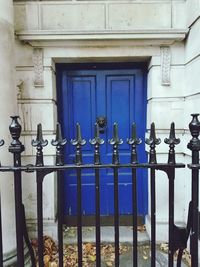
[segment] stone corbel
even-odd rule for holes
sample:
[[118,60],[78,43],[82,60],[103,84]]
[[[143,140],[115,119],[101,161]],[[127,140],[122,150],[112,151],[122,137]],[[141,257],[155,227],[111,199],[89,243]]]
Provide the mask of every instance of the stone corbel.
[[37,87],[43,87],[44,85],[44,78],[43,69],[44,71],[43,64],[43,49],[41,48],[34,48],[33,51],[33,57],[34,73],[34,86]]
[[164,46],[162,47],[161,48],[161,73],[162,81],[162,85],[167,86],[171,85],[170,84],[170,80],[171,64],[171,54],[170,47],[168,46]]

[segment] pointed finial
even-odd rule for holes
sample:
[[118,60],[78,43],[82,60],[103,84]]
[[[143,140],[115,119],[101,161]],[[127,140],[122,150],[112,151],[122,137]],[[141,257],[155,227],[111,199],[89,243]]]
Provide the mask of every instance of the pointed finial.
[[136,128],[136,124],[134,122],[132,125],[132,132],[131,130],[132,135],[130,139],[127,139],[127,143],[131,145],[138,145],[142,143],[142,140],[139,138],[137,138]]
[[127,142],[130,146],[131,144],[132,149],[131,150],[131,163],[134,164],[138,163],[137,156],[137,148],[136,150],[137,145],[141,144],[142,142],[143,141],[139,138],[137,138],[136,128],[136,124],[134,122],[132,125],[132,135],[130,139],[127,139]]
[[37,150],[36,157],[36,166],[42,166],[44,165],[43,160],[43,151],[42,153],[43,147],[45,147],[48,143],[48,141],[43,139],[42,127],[41,123],[37,125],[37,136],[36,140],[32,140],[32,145],[34,148],[35,146]]
[[119,155],[118,146],[122,144],[123,144],[123,140],[119,138],[118,131],[118,124],[115,122],[113,126],[113,138],[110,140],[108,140],[108,143],[113,146],[113,152],[112,159],[112,163],[117,165],[118,164],[120,163],[119,159]]
[[71,140],[72,145],[80,145],[82,146],[86,144],[86,140],[84,139],[82,139],[81,128],[80,124],[78,122],[76,125],[76,139]]
[[161,142],[160,138],[156,138],[155,125],[154,123],[151,123],[150,133],[150,137],[148,138],[146,138],[145,143],[149,145],[150,147],[150,152],[149,163],[155,164],[157,163],[156,156],[156,152],[155,148],[157,144],[158,146]]
[[97,123],[95,123],[94,132],[94,138],[89,140],[89,142],[93,145],[97,144],[101,145],[104,144],[104,140],[100,138],[99,131],[99,127]]
[[94,144],[94,164],[99,165],[97,164],[101,164],[100,157],[100,145],[104,144],[104,140],[99,137],[99,126],[96,122],[95,124],[94,131],[94,138],[89,140],[89,141],[93,146]]
[[59,146],[57,145],[64,146],[67,142],[67,140],[62,138],[62,135],[61,126],[58,122],[57,124],[56,129],[56,136],[55,140],[52,140],[51,143],[53,146]]
[[54,146],[56,146],[56,165],[60,166],[64,165],[64,159],[63,148],[66,143],[67,143],[67,140],[62,138],[61,126],[58,122],[57,124],[56,131],[56,139],[51,141],[51,144]]
[[43,139],[42,126],[42,125],[40,122],[37,126],[37,135],[36,140],[32,140],[32,146],[35,147],[39,146],[44,147],[48,144],[48,141]]
[[153,145],[159,145],[161,142],[160,138],[156,138],[155,128],[155,124],[153,123],[151,123],[150,133],[150,137],[148,138],[146,138],[145,143],[149,145],[155,144]]
[[107,142],[109,142],[109,144],[114,145],[119,145],[123,144],[123,140],[119,138],[118,131],[118,124],[115,122],[113,126],[113,138]]
[[82,139],[81,130],[80,124],[78,122],[76,125],[76,139],[71,140],[72,145],[75,146],[76,146],[76,150],[75,161],[76,165],[81,165],[82,163],[82,151],[81,147],[86,144],[86,140],[84,139]]
[[174,164],[176,163],[175,160],[175,151],[174,149],[175,145],[179,144],[180,143],[180,139],[178,138],[176,138],[175,133],[175,124],[173,121],[171,124],[169,138],[165,138],[164,142],[169,145],[170,149],[169,150],[168,159],[168,163]]
[[175,124],[173,121],[171,124],[169,138],[165,138],[164,142],[167,144],[170,144],[168,145],[172,144],[176,145],[180,143],[180,139],[178,138],[176,138],[175,133]]

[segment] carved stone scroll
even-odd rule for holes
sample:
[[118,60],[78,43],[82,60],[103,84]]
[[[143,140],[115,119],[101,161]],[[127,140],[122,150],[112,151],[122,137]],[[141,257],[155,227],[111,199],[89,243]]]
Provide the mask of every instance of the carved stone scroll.
[[167,86],[171,85],[170,84],[170,80],[171,64],[171,54],[170,47],[166,46],[167,47],[161,47],[161,63],[162,85]]
[[43,68],[43,49],[41,48],[34,48],[33,52],[33,56],[34,72],[34,86],[37,87],[43,87],[44,85]]

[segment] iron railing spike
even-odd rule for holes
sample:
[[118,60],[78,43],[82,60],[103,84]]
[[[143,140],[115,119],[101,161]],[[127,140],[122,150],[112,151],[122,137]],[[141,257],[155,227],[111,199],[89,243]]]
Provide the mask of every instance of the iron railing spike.
[[99,138],[99,127],[97,123],[95,123],[95,138]]
[[98,165],[101,164],[100,157],[100,145],[104,144],[104,140],[100,138],[99,133],[99,127],[97,123],[95,123],[94,130],[94,138],[89,140],[90,144],[93,145],[94,145],[94,164]]
[[34,147],[41,146],[43,147],[47,145],[48,143],[48,141],[43,139],[42,125],[40,122],[37,126],[37,135],[36,140],[32,140],[32,146]]
[[76,126],[77,136],[77,140],[80,142],[82,139],[81,128],[79,123],[77,123]]
[[100,138],[99,131],[99,126],[96,122],[95,124],[94,129],[94,138],[89,140],[89,142],[93,145],[99,144],[100,145],[104,144],[104,140]]
[[81,165],[82,163],[82,153],[81,146],[85,145],[86,144],[86,140],[84,139],[82,139],[81,130],[80,124],[77,121],[76,126],[76,139],[72,139],[71,142],[73,146],[76,146],[76,149],[75,162],[77,165]]
[[175,124],[176,123],[172,122],[170,128],[169,138],[165,138],[164,141],[166,144],[172,145],[176,145],[180,143],[180,139],[178,138],[176,138],[175,129]]
[[138,163],[137,156],[137,145],[141,144],[142,140],[139,138],[137,138],[136,125],[135,123],[132,123],[131,130],[131,138],[128,138],[127,141],[128,144],[131,145],[131,163],[134,164]]
[[61,126],[58,122],[57,124],[56,129],[56,138],[58,141],[62,141],[62,137]]
[[174,164],[176,163],[175,158],[175,145],[179,144],[180,143],[180,139],[178,138],[176,138],[175,129],[175,124],[176,123],[172,122],[170,128],[169,138],[165,138],[164,141],[165,143],[169,145],[168,162],[170,164]]
[[113,161],[112,159],[113,164],[117,164],[121,163],[119,161],[119,155],[118,146],[122,144],[123,144],[123,140],[119,138],[118,129],[118,124],[115,122],[113,125],[113,138],[109,140],[108,141],[109,144],[113,146]]
[[59,164],[59,166],[64,165],[64,160],[63,147],[67,142],[67,140],[65,139],[63,139],[61,130],[61,126],[58,122],[57,124],[56,131],[56,139],[51,141],[51,144],[54,146],[56,146],[56,163],[57,167]]
[[150,153],[149,159],[149,163],[153,163],[151,164],[157,163],[156,155],[156,151],[155,148],[157,144],[158,146],[161,142],[161,139],[156,137],[155,124],[154,122],[151,123],[150,132],[150,137],[148,138],[146,138],[145,143],[149,145],[150,146],[150,150],[149,155]]
[[142,143],[142,140],[139,138],[137,138],[137,134],[136,123],[133,122],[132,124],[131,131],[131,138],[129,138],[127,139],[127,143],[130,145],[138,145]]
[[171,139],[175,139],[175,123],[173,122],[172,121],[170,129],[170,133],[169,138]]
[[60,123],[57,123],[56,130],[56,137],[54,141],[54,138],[51,142],[52,145],[55,146],[64,146],[67,142],[67,140],[65,139],[63,139],[62,134],[61,127]]
[[136,129],[136,125],[134,122],[132,125],[132,139],[136,139],[137,138]]
[[150,137],[145,139],[146,144],[151,145],[159,145],[161,143],[161,139],[156,137],[155,124],[154,122],[151,123],[150,132]]
[[156,137],[155,128],[155,123],[153,122],[151,123],[150,134],[150,139],[154,139],[155,141]]

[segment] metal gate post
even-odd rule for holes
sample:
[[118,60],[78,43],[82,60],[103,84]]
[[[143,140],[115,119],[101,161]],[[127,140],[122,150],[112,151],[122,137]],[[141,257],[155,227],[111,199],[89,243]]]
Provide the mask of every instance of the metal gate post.
[[[19,267],[23,267],[24,265],[24,253],[23,232],[23,227],[24,223],[23,220],[22,191],[21,176],[21,172],[20,170],[16,170],[15,172],[14,170],[14,179],[15,201],[15,210],[16,226],[16,230],[17,252],[17,266]],[[9,126],[10,133],[13,139],[10,146],[9,147],[9,152],[13,153],[14,167],[21,167],[21,154],[24,150],[24,146],[22,144],[19,140],[21,132],[21,126],[18,121],[19,116],[11,116],[12,120],[10,127]]]
[[[192,168],[192,225],[190,237],[191,241],[190,245],[190,249],[192,261],[192,267],[198,267],[198,230],[199,220],[198,213],[199,211],[198,207],[199,201],[199,172],[198,168]],[[190,124],[189,123],[189,127],[192,137],[192,138],[188,145],[188,147],[192,152],[192,164],[199,164],[199,160],[200,142],[199,137],[198,139],[200,132],[200,123],[198,119],[199,114],[190,114],[193,118]]]

